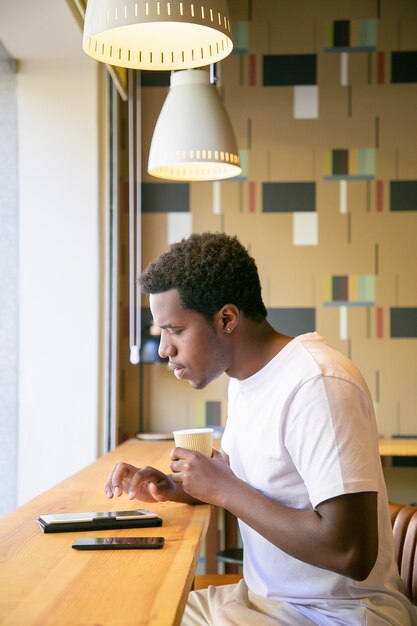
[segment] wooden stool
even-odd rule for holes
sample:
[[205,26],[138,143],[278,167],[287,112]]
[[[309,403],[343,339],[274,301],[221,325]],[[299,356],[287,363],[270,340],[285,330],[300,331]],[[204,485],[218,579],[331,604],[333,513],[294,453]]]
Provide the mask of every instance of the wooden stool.
[[199,575],[194,578],[193,586],[193,590],[205,589],[210,585],[221,586],[219,585],[235,584],[239,582],[242,578],[242,576],[238,574],[208,574],[204,575]]

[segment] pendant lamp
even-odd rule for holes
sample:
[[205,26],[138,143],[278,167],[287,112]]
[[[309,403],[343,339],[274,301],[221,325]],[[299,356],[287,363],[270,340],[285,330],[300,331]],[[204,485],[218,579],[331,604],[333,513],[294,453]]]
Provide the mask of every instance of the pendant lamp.
[[232,50],[231,28],[226,0],[183,1],[173,0],[88,0],[85,18],[83,41],[83,48],[86,53],[97,60],[108,64],[132,69],[151,70],[163,70],[182,69],[205,66],[225,58]]
[[156,124],[150,148],[148,164],[148,173],[154,177],[179,181],[201,181],[220,180],[236,176],[241,173],[240,161],[236,141],[230,120],[221,100],[217,87],[210,83],[210,73],[203,69],[191,69],[171,73],[171,86]]

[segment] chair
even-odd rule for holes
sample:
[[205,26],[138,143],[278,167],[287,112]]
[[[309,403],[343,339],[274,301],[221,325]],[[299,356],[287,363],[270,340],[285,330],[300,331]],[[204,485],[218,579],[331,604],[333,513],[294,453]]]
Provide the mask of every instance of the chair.
[[243,548],[227,548],[229,549],[220,550],[217,554],[217,559],[218,561],[227,565],[232,565],[243,566]]
[[[394,538],[395,556],[401,578],[404,584],[406,593],[413,604],[417,606],[417,506],[406,505],[389,502],[389,508]],[[193,589],[202,589],[212,585],[236,584],[242,577],[240,574],[210,574],[195,577]]]
[[390,502],[389,505],[394,537],[395,552],[395,556],[398,566],[400,575],[403,581],[407,595],[413,604],[417,606],[417,506],[404,505]]
[[229,584],[236,584],[242,579],[242,575],[238,574],[207,574],[205,575],[200,575],[195,577],[192,589],[195,590],[204,589],[211,585],[219,586]]
[[235,516],[225,509],[223,512],[224,535],[226,548],[217,552],[217,561],[224,564],[224,570],[226,574],[241,574],[243,563],[243,548],[237,547],[239,542],[239,533],[237,520]]
[[[209,574],[196,576],[193,585],[193,590],[204,589],[211,585],[219,586],[229,584],[236,584],[244,577],[238,573],[226,573],[224,574]],[[243,563],[243,548],[235,548],[233,549],[228,549],[220,551],[217,554],[218,561],[223,563],[241,566]]]

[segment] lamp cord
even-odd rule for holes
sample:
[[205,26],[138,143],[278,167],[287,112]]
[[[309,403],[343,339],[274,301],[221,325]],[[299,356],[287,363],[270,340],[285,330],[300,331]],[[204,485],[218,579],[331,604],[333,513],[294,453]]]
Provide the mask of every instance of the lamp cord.
[[140,124],[137,119],[141,112],[138,103],[137,72],[129,69],[128,74],[128,125],[129,169],[129,329],[130,363],[135,364],[139,363],[140,357],[141,331],[141,315],[140,296],[137,284],[137,280],[141,266],[141,172],[140,141],[138,136]]
[[139,350],[139,360],[140,354],[142,331],[141,324],[142,320],[141,309],[141,291],[138,283],[138,279],[141,272],[142,246],[142,169],[141,146],[142,141],[141,109],[142,102],[141,97],[141,70],[135,72],[136,79],[135,83],[136,87],[135,95],[136,109],[136,148],[135,152],[136,156],[136,191],[137,195],[136,212],[136,274],[135,285],[136,307],[136,344]]

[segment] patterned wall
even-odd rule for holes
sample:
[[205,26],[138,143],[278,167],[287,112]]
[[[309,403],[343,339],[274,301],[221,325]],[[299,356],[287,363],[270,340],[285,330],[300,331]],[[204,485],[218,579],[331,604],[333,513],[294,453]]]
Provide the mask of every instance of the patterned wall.
[[[380,432],[387,435],[416,433],[417,377],[417,7],[415,0],[299,0],[295,2],[272,0],[229,0],[235,40],[234,53],[219,64],[221,91],[236,133],[243,165],[242,177],[221,183],[171,184],[155,180],[143,173],[143,262],[144,266],[171,242],[194,231],[217,230],[238,235],[257,260],[271,324],[291,335],[317,328],[331,344],[351,357],[363,371],[375,403]],[[145,389],[144,410],[148,429],[169,431],[176,427],[225,421],[227,379],[223,377],[199,393],[174,379],[165,366],[144,366]],[[146,165],[152,132],[170,82],[168,73],[142,73],[143,115],[143,161]],[[123,434],[134,432],[138,377],[131,366],[122,366],[122,375],[129,381],[121,408]]]

